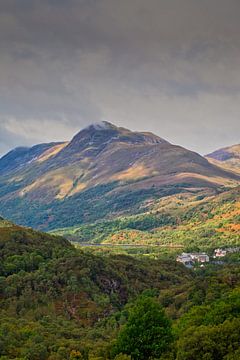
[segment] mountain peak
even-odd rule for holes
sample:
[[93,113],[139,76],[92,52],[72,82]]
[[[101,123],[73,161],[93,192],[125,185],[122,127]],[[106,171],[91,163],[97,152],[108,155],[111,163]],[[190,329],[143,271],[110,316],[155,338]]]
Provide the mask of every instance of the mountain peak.
[[83,130],[87,130],[92,129],[102,131],[104,130],[117,129],[117,126],[114,125],[109,122],[105,121],[98,121],[100,122],[96,122],[91,124],[83,129]]
[[141,212],[150,205],[149,210],[157,197],[167,196],[181,192],[185,193],[205,191],[210,194],[225,187],[235,186],[240,183],[240,175],[219,167],[197,154],[181,147],[173,145],[156,135],[146,132],[135,132],[104,121],[99,123],[95,123],[80,131],[70,142],[55,144],[41,144],[22,152],[16,151],[7,155],[0,160],[0,214],[7,218],[16,219],[18,223],[37,226],[47,229],[76,225],[77,223],[92,222],[109,217]]
[[135,132],[125,128],[117,126],[109,122],[105,121],[101,121],[90,125],[83,129],[75,135],[69,144],[67,151],[72,147],[80,149],[87,148],[97,148],[101,151],[103,148],[109,144],[116,143],[122,143],[140,145],[154,145],[162,143],[167,143],[167,141],[151,133],[141,132]]

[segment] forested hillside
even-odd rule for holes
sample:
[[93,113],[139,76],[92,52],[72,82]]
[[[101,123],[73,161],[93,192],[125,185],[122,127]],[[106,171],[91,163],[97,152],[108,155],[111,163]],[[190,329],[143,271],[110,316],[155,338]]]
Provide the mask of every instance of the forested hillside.
[[87,224],[70,228],[60,229],[54,232],[77,242],[104,243],[114,244],[165,245],[177,245],[203,247],[209,247],[231,245],[240,243],[240,188],[238,187],[231,190],[223,192],[215,196],[203,195],[194,195],[186,193],[166,197],[152,202],[147,211],[136,215],[118,217],[112,220],[100,221],[91,224]]
[[[119,252],[80,250],[75,248],[63,239],[18,227],[2,219],[0,223],[0,254],[1,258],[0,279],[0,359],[36,360],[105,359],[147,359],[154,355],[158,359],[199,360],[207,353],[208,359],[237,359],[239,354],[240,316],[239,290],[240,282],[238,255],[234,254],[227,257],[223,265],[213,265],[193,272],[176,263],[172,256],[130,256]],[[131,324],[137,327],[139,336],[143,325],[146,332],[141,345],[135,342]],[[147,324],[157,318],[159,322],[157,333],[153,334],[153,327]],[[164,325],[164,341],[155,342],[162,330]],[[135,343],[135,347],[130,349],[126,341],[126,331],[130,342]],[[147,305],[147,319],[143,316]]]

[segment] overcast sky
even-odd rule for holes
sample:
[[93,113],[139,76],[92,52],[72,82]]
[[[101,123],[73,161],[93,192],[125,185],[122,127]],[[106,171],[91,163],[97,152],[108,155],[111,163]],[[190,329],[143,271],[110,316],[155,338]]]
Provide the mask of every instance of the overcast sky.
[[19,145],[29,145],[42,142],[68,140],[80,129],[93,122],[104,120],[135,130],[146,130],[151,131],[168,140],[204,154],[220,147],[240,143],[240,0],[20,0],[0,0],[0,155]]

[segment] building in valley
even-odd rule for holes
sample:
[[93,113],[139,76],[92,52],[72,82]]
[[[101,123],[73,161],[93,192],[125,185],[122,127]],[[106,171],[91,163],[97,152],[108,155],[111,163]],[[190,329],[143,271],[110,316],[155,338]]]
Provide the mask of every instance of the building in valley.
[[205,252],[201,253],[197,253],[193,252],[195,253],[182,253],[182,254],[177,256],[176,261],[179,262],[180,262],[186,266],[186,267],[191,268],[193,267],[195,263],[201,263],[201,264],[210,262],[209,261],[209,257]]

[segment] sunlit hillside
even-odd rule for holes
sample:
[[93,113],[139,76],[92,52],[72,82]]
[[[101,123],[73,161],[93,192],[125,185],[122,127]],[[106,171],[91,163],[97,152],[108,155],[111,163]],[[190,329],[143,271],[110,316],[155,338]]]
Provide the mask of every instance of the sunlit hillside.
[[56,233],[63,235],[74,241],[80,242],[122,244],[135,244],[175,245],[208,247],[221,246],[233,244],[240,244],[240,187],[224,192],[216,196],[184,194],[165,197],[149,204],[147,211],[135,216],[120,217],[111,221],[103,221],[71,228],[57,230]]

